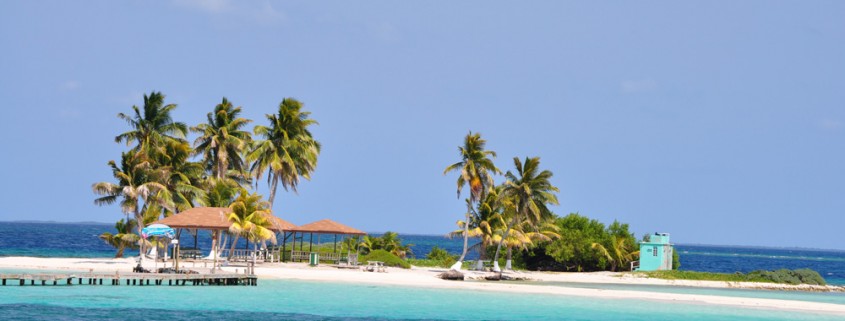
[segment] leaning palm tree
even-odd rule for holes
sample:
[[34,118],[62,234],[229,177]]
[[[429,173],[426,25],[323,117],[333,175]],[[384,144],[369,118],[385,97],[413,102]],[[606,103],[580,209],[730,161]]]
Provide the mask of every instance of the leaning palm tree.
[[124,254],[125,249],[136,249],[139,239],[138,235],[133,233],[132,230],[138,223],[133,219],[129,219],[127,222],[122,219],[115,223],[115,229],[118,231],[114,234],[107,232],[102,233],[99,238],[117,249],[117,252],[114,258],[122,258]]
[[221,103],[215,106],[214,112],[207,114],[207,123],[191,127],[191,131],[201,134],[194,142],[195,147],[194,155],[203,155],[203,162],[215,177],[220,178],[226,177],[230,170],[235,171],[235,176],[244,176],[244,161],[242,155],[248,148],[251,141],[251,134],[241,129],[252,121],[238,117],[242,110],[242,107],[235,107],[224,97]]
[[[108,162],[117,183],[101,182],[93,184],[92,188],[95,193],[103,196],[94,200],[95,204],[100,206],[113,204],[119,200],[122,211],[127,215],[132,214],[137,223],[137,234],[141,236],[141,230],[145,227],[143,211],[141,201],[145,205],[151,202],[157,203],[166,208],[172,208],[172,199],[166,187],[160,183],[161,173],[151,167],[150,163],[144,155],[138,152],[128,152],[122,153],[120,168],[113,160]],[[143,243],[141,243],[141,258],[143,261]]]
[[152,91],[149,95],[144,95],[143,113],[138,106],[132,106],[134,113],[132,116],[119,112],[118,117],[126,121],[133,129],[115,137],[115,141],[119,143],[125,141],[127,144],[138,143],[132,150],[137,152],[139,151],[149,155],[162,152],[160,148],[167,142],[186,137],[187,132],[187,128],[185,124],[180,122],[174,122],[170,114],[177,106],[173,104],[164,105],[164,100],[165,96],[159,92]]
[[256,185],[265,171],[269,171],[267,177],[270,190],[269,202],[272,209],[279,184],[286,190],[290,189],[296,192],[300,178],[310,179],[311,173],[315,170],[321,147],[320,143],[314,139],[308,127],[319,123],[309,118],[310,112],[302,111],[302,103],[292,98],[285,98],[279,105],[278,113],[265,115],[270,124],[268,127],[259,125],[254,128],[255,135],[264,138],[255,143],[253,149],[247,156],[247,161],[252,162],[251,171],[256,180]]
[[[540,157],[526,158],[524,163],[516,156],[514,162],[518,176],[509,171],[505,174],[507,180],[504,184],[503,197],[508,198],[513,210],[513,214],[503,237],[503,241],[507,239],[509,233],[517,223],[526,222],[531,225],[536,225],[554,215],[546,206],[559,204],[555,193],[560,190],[551,184],[550,179],[554,174],[547,170],[539,171]],[[503,242],[500,241],[494,256],[494,271],[499,272],[498,260],[501,248]]]
[[[467,204],[466,222],[470,222],[470,216],[473,210],[473,204],[483,198],[487,191],[494,184],[492,174],[500,174],[501,172],[492,162],[491,157],[496,157],[496,152],[485,150],[486,140],[482,139],[480,133],[474,133],[470,132],[465,138],[463,147],[458,146],[462,160],[447,167],[444,171],[444,175],[452,171],[459,171],[460,174],[457,180],[457,197],[459,198],[464,185],[469,185],[470,189],[470,193]],[[459,270],[466,256],[468,248],[469,224],[464,224],[464,235],[463,250],[459,260],[450,268],[454,270]]]

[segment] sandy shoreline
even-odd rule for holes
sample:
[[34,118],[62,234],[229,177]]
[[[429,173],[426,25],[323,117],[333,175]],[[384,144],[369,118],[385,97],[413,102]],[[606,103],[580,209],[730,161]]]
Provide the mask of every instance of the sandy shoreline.
[[[363,272],[359,269],[341,269],[329,266],[310,267],[303,263],[270,263],[257,265],[255,273],[262,278],[358,283],[429,288],[540,294],[617,299],[632,299],[653,300],[700,304],[711,304],[738,307],[840,314],[845,316],[845,305],[827,303],[772,299],[750,298],[708,295],[668,293],[649,291],[596,289],[559,286],[545,286],[522,282],[518,283],[485,281],[469,282],[440,280],[437,275],[446,270],[437,268],[415,268],[408,270],[388,267],[388,273]],[[526,277],[536,281],[555,282],[617,284],[632,285],[666,285],[725,288],[759,288],[782,289],[783,285],[752,283],[652,279],[633,276],[629,274],[604,272],[592,273],[514,272],[514,276]],[[131,271],[136,263],[135,259],[70,258],[1,257],[0,264],[1,269],[91,271],[98,272]],[[181,268],[209,269],[210,264],[199,262],[181,262]],[[244,265],[234,265],[222,268],[228,272],[244,273]],[[482,273],[465,271],[468,277],[482,277]],[[152,269],[154,262],[146,261],[145,267]]]

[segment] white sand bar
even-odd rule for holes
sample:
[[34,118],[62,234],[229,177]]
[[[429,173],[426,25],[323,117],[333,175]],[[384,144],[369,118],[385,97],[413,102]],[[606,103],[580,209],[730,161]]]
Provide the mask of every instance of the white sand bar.
[[[845,305],[804,301],[689,294],[665,293],[650,291],[596,289],[555,286],[533,285],[529,282],[520,283],[488,281],[449,281],[440,279],[436,276],[446,270],[435,268],[416,268],[410,269],[388,268],[386,273],[364,272],[359,269],[341,269],[329,266],[310,267],[303,263],[258,264],[255,271],[258,276],[264,278],[357,283],[446,289],[455,289],[572,296],[601,298],[655,300],[699,304],[709,304],[777,310],[799,311],[845,315]],[[525,277],[538,281],[573,282],[635,285],[639,284],[729,288],[730,287],[753,288],[773,287],[769,284],[653,279],[633,276],[629,274],[608,272],[592,273],[516,272],[510,275]],[[136,259],[44,258],[20,257],[1,257],[0,264],[1,269],[34,269],[58,271],[66,270],[103,272],[130,271],[136,264]],[[180,268],[204,270],[212,266],[207,262],[181,262]],[[244,273],[244,263],[239,266],[233,265],[222,268],[227,272]],[[483,276],[478,272],[464,272],[471,277]],[[144,266],[151,269],[154,265],[147,259]],[[774,285],[774,289],[780,289],[783,285]],[[162,267],[164,263],[159,262],[157,266]]]

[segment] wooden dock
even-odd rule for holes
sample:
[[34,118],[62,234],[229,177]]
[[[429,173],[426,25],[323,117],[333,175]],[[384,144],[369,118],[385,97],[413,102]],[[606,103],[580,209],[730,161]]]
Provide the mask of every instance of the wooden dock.
[[105,273],[87,272],[85,273],[32,273],[10,274],[0,274],[0,285],[4,286],[11,285],[17,285],[21,286],[28,285],[61,285],[65,286],[80,285],[109,285],[116,286],[120,285],[135,286],[166,285],[173,286],[193,285],[198,286],[231,286],[235,285],[248,286],[257,286],[257,277],[253,275],[225,273],[176,274],[164,273]]

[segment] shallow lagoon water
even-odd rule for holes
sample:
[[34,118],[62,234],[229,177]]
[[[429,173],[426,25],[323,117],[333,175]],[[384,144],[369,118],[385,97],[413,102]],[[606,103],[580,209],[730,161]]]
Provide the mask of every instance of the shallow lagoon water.
[[758,298],[802,301],[826,303],[845,305],[845,293],[841,292],[816,292],[794,291],[784,291],[760,289],[716,288],[680,286],[656,285],[621,284],[582,283],[569,282],[523,282],[523,284],[532,284],[540,286],[558,286],[580,288],[614,290],[621,290],[684,294],[707,295],[752,298]]
[[551,295],[482,292],[465,290],[431,289],[406,287],[261,279],[257,287],[133,286],[12,286],[0,287],[0,306],[6,319],[27,320],[90,320],[119,318],[133,320],[241,320],[264,319],[297,320],[416,319],[445,320],[709,320],[720,319],[743,320],[841,320],[842,316],[739,308],[642,300],[605,299]]

